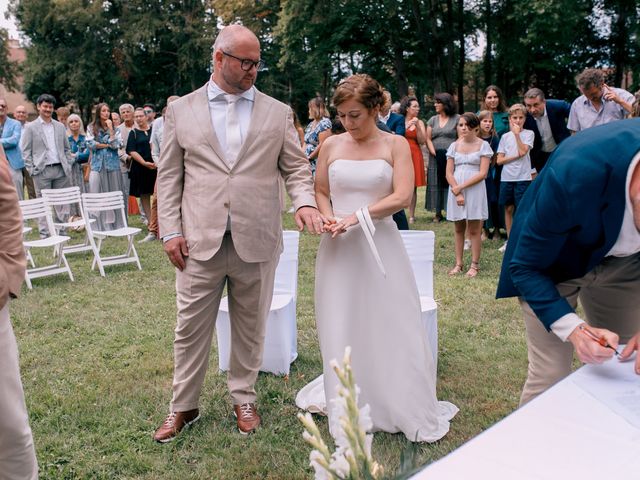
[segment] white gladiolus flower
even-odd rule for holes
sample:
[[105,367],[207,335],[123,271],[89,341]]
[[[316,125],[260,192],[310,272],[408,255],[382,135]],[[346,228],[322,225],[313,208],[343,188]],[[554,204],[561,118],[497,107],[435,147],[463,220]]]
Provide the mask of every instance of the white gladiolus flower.
[[380,478],[383,473],[382,467],[371,458],[371,448],[373,435],[368,433],[373,427],[369,405],[358,408],[358,398],[360,391],[356,384],[350,364],[351,348],[346,347],[342,368],[334,358],[330,363],[340,382],[337,388],[337,396],[330,400],[330,432],[335,441],[336,447],[335,451],[331,453],[322,438],[318,429],[310,413],[297,415],[304,427],[303,437],[314,449],[310,454],[310,465],[314,468],[316,480],[356,480],[364,478],[365,472],[369,473],[367,478]]

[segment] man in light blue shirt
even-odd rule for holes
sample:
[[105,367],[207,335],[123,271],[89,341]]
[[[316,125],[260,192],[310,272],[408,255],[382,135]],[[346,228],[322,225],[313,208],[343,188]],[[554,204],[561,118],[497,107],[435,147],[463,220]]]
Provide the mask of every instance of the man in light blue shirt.
[[609,87],[604,81],[604,73],[597,69],[586,69],[577,78],[578,87],[582,93],[572,104],[567,127],[574,133],[594,126],[607,124],[613,121],[623,119],[633,111],[634,96],[627,91],[619,88]]
[[19,146],[20,139],[22,130],[22,126],[19,121],[12,119],[7,116],[8,111],[6,98],[0,97],[0,142],[5,152],[10,169],[12,180],[21,201],[24,197],[23,179],[22,170],[24,163]]

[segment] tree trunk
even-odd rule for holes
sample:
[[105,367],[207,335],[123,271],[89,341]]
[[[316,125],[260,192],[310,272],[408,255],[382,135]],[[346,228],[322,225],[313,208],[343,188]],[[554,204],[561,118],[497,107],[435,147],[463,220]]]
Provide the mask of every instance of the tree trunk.
[[618,0],[611,3],[616,18],[612,27],[612,62],[614,66],[614,72],[613,85],[617,87],[621,86],[624,74],[629,62],[629,49],[628,42],[630,35],[628,23],[629,16],[634,14],[635,4],[634,0]]
[[493,38],[492,34],[491,9],[491,0],[485,0],[485,30],[486,46],[483,65],[484,73],[484,81],[485,85],[490,85],[492,81],[492,42]]
[[444,76],[445,90],[450,93],[453,93],[453,84],[454,70],[453,63],[455,48],[454,43],[455,33],[453,11],[453,0],[447,0],[446,22],[443,29],[446,33],[447,43],[446,69],[444,70],[445,78]]
[[464,19],[464,0],[458,0],[458,32],[460,45],[457,82],[458,98],[458,104],[459,112],[462,113],[465,111],[464,104],[464,70],[466,58],[465,38]]
[[432,78],[431,83],[435,92],[441,91],[441,82],[439,73],[442,71],[441,58],[441,52],[438,51],[437,44],[438,42],[437,37],[438,33],[437,18],[435,4],[435,0],[429,0],[429,10],[428,14],[429,22],[429,31],[426,30],[422,20],[420,2],[417,0],[412,0],[411,4],[414,21],[418,35],[418,39],[422,45],[425,53],[425,64],[431,66],[429,72]]

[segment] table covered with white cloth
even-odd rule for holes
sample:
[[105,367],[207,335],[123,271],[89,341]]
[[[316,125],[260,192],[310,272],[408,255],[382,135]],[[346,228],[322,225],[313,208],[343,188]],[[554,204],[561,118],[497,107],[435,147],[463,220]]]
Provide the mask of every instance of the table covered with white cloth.
[[484,479],[499,480],[535,480],[625,478],[640,479],[640,377],[633,372],[633,362],[623,362],[613,359],[602,365],[589,365],[582,367],[541,395],[443,458],[431,464],[414,476],[412,480]]

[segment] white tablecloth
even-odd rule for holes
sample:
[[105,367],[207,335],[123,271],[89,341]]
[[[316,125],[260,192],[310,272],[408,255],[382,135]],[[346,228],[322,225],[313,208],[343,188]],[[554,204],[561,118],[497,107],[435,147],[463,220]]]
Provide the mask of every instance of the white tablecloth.
[[[416,480],[461,480],[465,479],[518,480],[558,480],[618,478],[640,479],[640,429],[615,412],[585,388],[585,381],[590,382],[594,373],[592,386],[602,385],[595,378],[600,371],[599,367],[588,365],[577,371],[529,403],[440,460],[431,464],[411,479]],[[621,363],[613,359],[608,368],[633,370],[632,362]],[[624,370],[627,380],[626,384],[616,379],[612,380],[616,389],[629,389],[628,372]],[[636,383],[630,387],[636,392],[640,390],[640,375]]]

